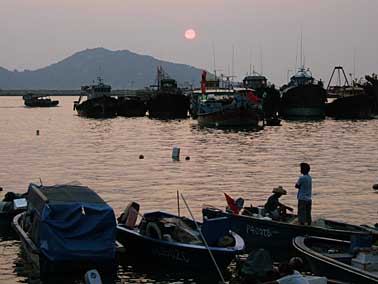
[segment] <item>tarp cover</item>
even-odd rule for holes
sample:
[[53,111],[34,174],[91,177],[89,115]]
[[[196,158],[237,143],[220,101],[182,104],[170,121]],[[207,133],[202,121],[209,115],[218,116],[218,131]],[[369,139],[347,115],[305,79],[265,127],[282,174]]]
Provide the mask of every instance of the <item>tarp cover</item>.
[[[34,218],[39,219],[39,239],[39,247],[42,253],[51,261],[72,261],[89,260],[102,262],[105,259],[114,259],[115,255],[115,247],[116,219],[112,208],[101,199],[100,197],[96,198],[96,193],[86,187],[82,187],[84,191],[80,191],[80,187],[74,185],[73,195],[62,193],[69,192],[69,186],[65,185],[62,192],[48,195],[71,196],[63,201],[58,201],[55,197],[43,205],[42,214],[35,214]],[[55,191],[59,191],[59,187],[55,187]],[[39,187],[43,193],[43,187]],[[49,192],[53,188],[49,188]],[[79,196],[83,198],[75,198]]]

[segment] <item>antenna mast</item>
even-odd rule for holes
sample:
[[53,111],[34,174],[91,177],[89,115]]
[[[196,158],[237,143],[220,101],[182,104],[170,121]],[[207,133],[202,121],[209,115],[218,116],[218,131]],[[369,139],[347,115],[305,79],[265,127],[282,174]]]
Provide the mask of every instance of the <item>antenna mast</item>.
[[215,48],[214,41],[212,42],[213,56],[213,68],[215,77],[216,79],[216,63]]

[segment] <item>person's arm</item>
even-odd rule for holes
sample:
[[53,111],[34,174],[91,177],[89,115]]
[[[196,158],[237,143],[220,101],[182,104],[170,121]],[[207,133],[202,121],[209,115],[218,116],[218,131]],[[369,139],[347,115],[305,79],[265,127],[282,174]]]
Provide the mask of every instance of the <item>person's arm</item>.
[[300,189],[301,181],[301,176],[296,183],[295,186],[295,188]]
[[281,203],[279,203],[279,206],[284,208],[292,212],[294,209]]

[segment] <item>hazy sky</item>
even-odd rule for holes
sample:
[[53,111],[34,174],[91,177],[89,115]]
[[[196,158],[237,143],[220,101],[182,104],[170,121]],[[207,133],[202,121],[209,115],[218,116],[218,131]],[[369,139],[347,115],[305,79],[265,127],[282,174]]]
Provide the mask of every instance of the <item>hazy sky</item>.
[[[61,0],[0,0],[0,66],[10,69],[36,69],[61,60],[75,52],[88,48],[103,47],[114,50],[127,49],[137,53],[150,55],[165,60],[193,65],[210,70],[214,70],[213,46],[215,51],[215,64],[218,74],[222,73],[231,75],[232,71],[240,78],[249,72],[250,64],[255,65],[256,71],[260,71],[261,67],[270,80],[278,84],[285,83],[289,71],[296,67],[296,55],[299,55],[300,31],[303,30],[303,42],[306,66],[312,69],[314,76],[327,81],[334,65],[343,65],[347,72],[353,72],[353,55],[355,50],[355,66],[357,76],[378,71],[378,0],[230,0],[226,1],[204,0]],[[195,40],[184,39],[184,31],[191,27],[198,33]],[[231,59],[234,48],[234,60]]]

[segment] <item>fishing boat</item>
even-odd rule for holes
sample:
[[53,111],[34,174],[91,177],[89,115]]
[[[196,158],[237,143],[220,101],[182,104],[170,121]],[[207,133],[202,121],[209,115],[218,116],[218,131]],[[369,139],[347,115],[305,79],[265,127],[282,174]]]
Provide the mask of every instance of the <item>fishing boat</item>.
[[135,96],[122,96],[118,97],[118,106],[117,115],[121,116],[130,117],[144,117],[147,111],[147,106],[146,102],[139,97]]
[[209,206],[205,206],[202,210],[204,218],[217,218],[225,216],[230,218],[231,229],[240,235],[244,240],[246,244],[246,251],[251,251],[258,248],[263,248],[271,252],[272,256],[280,260],[285,259],[291,256],[295,256],[295,251],[292,245],[292,239],[297,236],[308,235],[332,238],[346,240],[350,240],[352,235],[372,235],[374,239],[378,239],[378,232],[373,232],[365,227],[324,219],[319,219],[313,222],[310,226],[300,225],[297,222],[297,216],[293,214],[287,214],[285,218],[279,221],[274,220],[265,213],[265,209],[261,207],[245,207],[240,214],[235,214],[216,208]]
[[274,126],[281,125],[277,115],[280,109],[281,99],[281,95],[279,91],[274,84],[269,85],[266,77],[254,71],[251,75],[247,76],[243,79],[243,87],[248,88],[253,90],[255,95],[259,97],[262,103],[262,109],[266,120],[268,125]]
[[44,95],[40,95],[31,93],[29,93],[23,96],[24,104],[24,105],[28,107],[54,107],[58,105],[59,103],[59,101],[57,100],[53,100],[49,97]]
[[321,81],[316,81],[308,68],[307,70],[303,67],[301,67],[296,74],[292,76],[289,83],[281,88],[282,95],[280,115],[285,118],[324,118],[325,116],[325,104],[327,100],[326,96],[326,92]]
[[162,67],[158,67],[157,72],[157,84],[155,87],[157,88],[152,95],[148,103],[148,113],[150,118],[170,119],[181,118],[188,118],[189,102],[189,97],[185,95],[182,91],[178,86],[176,80],[170,78],[164,71]]
[[241,88],[229,89],[207,90],[204,96],[199,101],[197,116],[198,125],[209,127],[245,127],[262,128],[263,126],[264,118],[261,105],[251,89]]
[[28,204],[26,212],[20,213],[14,217],[12,225],[20,239],[28,260],[30,261],[43,280],[60,275],[70,275],[78,273],[82,276],[86,270],[95,269],[102,273],[112,275],[115,271],[115,249],[116,223],[113,210],[104,200],[88,187],[68,184],[64,185],[44,186],[31,183],[28,188],[27,197]]
[[305,256],[306,259],[310,266],[313,273],[320,273],[327,277],[343,281],[347,283],[362,284],[369,284],[378,283],[378,247],[371,247],[353,248],[353,242],[349,241],[334,239],[309,236],[309,237],[298,236],[293,241],[293,245],[299,253]]
[[366,75],[365,78],[366,82],[362,84],[362,86],[366,92],[368,94],[374,97],[374,106],[373,111],[374,115],[378,115],[378,76],[377,74],[373,74],[371,75]]
[[[117,99],[111,96],[111,86],[103,83],[101,77],[98,77],[98,83],[96,84],[81,87],[81,95],[78,100],[74,102],[74,110],[76,110],[79,116],[82,116],[94,118],[108,118],[117,116],[118,107],[118,103]],[[86,101],[81,101],[83,96],[87,97]]]
[[174,271],[198,272],[198,271],[211,273],[216,271],[211,255],[213,256],[218,267],[223,272],[234,258],[236,254],[241,252],[244,247],[244,242],[241,237],[235,233],[228,230],[228,222],[227,218],[218,218],[214,220],[205,221],[203,224],[197,223],[206,241],[206,245],[201,237],[196,225],[193,221],[187,218],[159,211],[145,213],[138,226],[131,227],[121,222],[117,227],[117,239],[125,248],[127,259],[133,263],[153,268]]
[[[327,87],[328,96],[331,101],[326,104],[326,115],[331,117],[345,119],[361,119],[372,118],[374,109],[375,97],[368,94],[361,86],[357,86],[354,81],[350,85],[342,65],[334,67],[334,68]],[[337,71],[337,75],[338,81],[336,85],[331,86],[332,80]],[[344,84],[341,81],[343,76]]]

